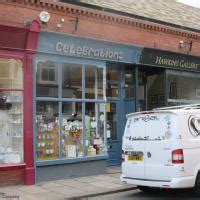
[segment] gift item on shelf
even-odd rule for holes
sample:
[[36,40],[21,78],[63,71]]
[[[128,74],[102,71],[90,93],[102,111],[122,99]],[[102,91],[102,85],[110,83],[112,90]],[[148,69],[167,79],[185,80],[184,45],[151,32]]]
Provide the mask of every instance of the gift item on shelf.
[[8,154],[4,156],[4,161],[2,161],[6,164],[19,163],[21,162],[21,158],[19,154],[15,153],[11,154]]
[[76,145],[66,145],[65,149],[66,151],[66,156],[70,158],[75,158],[76,156]]
[[59,142],[59,127],[57,122],[56,124],[57,117],[52,119],[51,120],[46,118],[46,115],[43,115],[39,114],[36,119],[37,125],[37,146],[36,144],[37,150],[37,159],[40,160],[45,160],[58,158],[59,154],[59,148],[58,146]]
[[[67,118],[63,118],[62,135],[62,140],[63,148],[66,150],[62,152],[64,157],[69,158],[81,157],[83,156],[82,131],[82,121],[77,120],[73,120],[71,121]],[[71,146],[71,150],[70,148]],[[69,152],[68,150],[69,148]]]
[[87,156],[96,156],[96,150],[93,146],[89,146],[87,150]]

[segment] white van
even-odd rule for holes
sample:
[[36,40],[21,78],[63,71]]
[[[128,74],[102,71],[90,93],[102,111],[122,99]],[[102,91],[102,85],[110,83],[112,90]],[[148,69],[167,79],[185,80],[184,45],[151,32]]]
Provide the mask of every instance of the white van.
[[200,105],[190,105],[186,106],[179,106],[156,109],[148,112],[140,112],[129,114],[127,116],[127,121],[123,137],[122,150],[122,170],[121,181],[138,186],[141,190],[146,191],[152,188],[194,188],[196,192],[200,193]]

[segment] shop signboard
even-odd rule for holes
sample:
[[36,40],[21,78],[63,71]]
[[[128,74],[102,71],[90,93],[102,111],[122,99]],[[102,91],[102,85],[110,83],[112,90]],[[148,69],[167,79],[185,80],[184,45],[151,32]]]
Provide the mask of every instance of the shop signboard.
[[152,49],[148,48],[144,48],[142,52],[141,57],[139,63],[144,65],[148,65],[162,67],[175,69],[179,70],[194,71],[200,71],[200,61],[199,57],[182,54],[175,53],[161,50]]
[[65,56],[79,57],[100,60],[104,60],[120,62],[131,63],[138,63],[142,48],[143,47],[136,46],[117,43],[112,42],[103,40],[97,40],[90,38],[86,38],[75,36],[58,33],[46,32],[41,32],[40,34],[38,48],[38,53],[41,52]]

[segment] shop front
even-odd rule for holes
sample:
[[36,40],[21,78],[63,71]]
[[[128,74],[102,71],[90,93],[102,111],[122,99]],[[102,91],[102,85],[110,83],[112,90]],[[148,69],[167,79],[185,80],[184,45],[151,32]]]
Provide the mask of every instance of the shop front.
[[0,186],[15,184],[34,184],[34,171],[33,148],[33,128],[32,123],[33,119],[32,114],[32,72],[32,57],[36,49],[39,30],[39,23],[36,21],[32,21],[28,26],[23,28],[0,25],[0,103],[0,147]]
[[200,97],[199,93],[200,91],[200,58],[198,57],[183,54],[179,54],[160,50],[144,48],[141,57],[139,67],[139,76],[141,77],[139,83],[139,91],[138,106],[137,110],[147,110],[158,107],[178,105],[199,103]]
[[35,114],[35,141],[36,181],[52,180],[57,179],[95,174],[105,173],[107,161],[112,164],[120,163],[122,129],[124,128],[125,120],[125,108],[129,102],[129,106],[134,112],[135,106],[135,84],[134,79],[135,69],[134,65],[138,62],[141,50],[140,47],[126,45],[97,40],[50,32],[40,32],[38,49],[34,59],[35,70],[34,74],[35,78],[34,84]]

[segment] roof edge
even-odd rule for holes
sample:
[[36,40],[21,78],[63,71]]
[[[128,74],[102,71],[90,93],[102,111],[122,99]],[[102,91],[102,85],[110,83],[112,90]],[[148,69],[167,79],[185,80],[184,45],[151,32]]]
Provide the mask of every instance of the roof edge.
[[79,2],[75,2],[70,0],[63,2],[55,2],[48,0],[3,0],[4,3],[10,3],[28,5],[40,7],[44,9],[45,8],[49,10],[70,14],[78,16],[82,16],[95,19],[109,22],[138,28],[150,31],[161,32],[166,34],[177,35],[175,36],[186,37],[191,39],[200,40],[200,30],[198,30],[174,24],[140,16],[110,9],[92,5],[84,3]]

